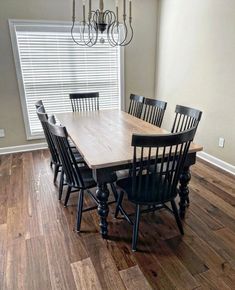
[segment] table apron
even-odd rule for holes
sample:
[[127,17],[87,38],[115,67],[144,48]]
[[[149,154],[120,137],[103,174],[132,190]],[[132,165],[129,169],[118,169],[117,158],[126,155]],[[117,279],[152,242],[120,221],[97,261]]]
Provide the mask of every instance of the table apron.
[[[132,163],[125,163],[127,164],[116,165],[108,167],[103,168],[95,169],[92,170],[93,174],[93,177],[97,183],[101,184],[104,183],[108,183],[112,182],[112,173],[117,171],[127,169],[131,169],[132,165]],[[194,164],[196,163],[196,152],[192,152],[194,153],[188,153],[185,163],[184,167],[189,167]]]

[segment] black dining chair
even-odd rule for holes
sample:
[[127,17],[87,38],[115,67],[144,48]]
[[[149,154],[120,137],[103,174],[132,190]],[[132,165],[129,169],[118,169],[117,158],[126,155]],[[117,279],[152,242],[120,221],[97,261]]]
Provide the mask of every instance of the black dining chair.
[[[45,107],[42,100],[38,100],[35,104],[36,111],[39,107],[43,106],[44,108],[44,113],[48,114],[47,113],[45,109]],[[74,148],[75,150],[76,147],[73,143],[71,139],[69,139],[70,146]],[[78,151],[77,154],[79,154]]]
[[99,110],[99,93],[97,92],[92,92],[88,93],[72,93],[69,95],[72,107],[73,112],[80,111],[95,111]]
[[[148,206],[148,208],[142,212],[149,212],[163,207],[171,211],[174,215],[177,224],[181,234],[184,233],[181,221],[179,217],[178,210],[175,201],[178,192],[177,190],[177,186],[179,179],[189,148],[190,144],[194,137],[196,131],[196,127],[180,133],[163,135],[133,135],[132,140],[132,145],[134,148],[132,173],[130,177],[117,181],[117,185],[120,189],[115,216],[117,217],[119,211],[119,207],[122,203],[124,192],[127,192],[128,200],[136,206],[134,223],[132,222],[133,226],[132,245],[132,250],[136,251],[138,237],[138,233],[141,211],[141,206]],[[172,210],[166,205],[167,201],[171,203]]]
[[38,102],[35,105],[37,109],[37,115],[41,123],[45,137],[46,141],[47,142],[51,157],[51,163],[50,161],[51,168],[53,164],[54,166],[54,184],[56,181],[58,173],[60,170],[61,165],[58,153],[57,152],[53,139],[48,127],[48,116],[43,105],[39,106],[41,102],[42,101]]
[[[61,169],[62,166],[58,152],[56,148],[55,142],[53,137],[51,133],[50,132],[48,124],[48,116],[43,105],[41,105],[37,110],[37,114],[42,126],[51,156],[51,161],[50,166],[54,165],[54,175],[53,182],[55,183],[59,172],[61,172],[59,187],[59,200],[61,200],[62,192],[63,192],[64,180],[64,175],[62,170]],[[76,157],[76,162],[79,163],[84,164],[85,162],[84,160],[79,153],[75,148],[71,146],[70,142],[69,141],[69,145],[71,149],[74,153]]]
[[144,97],[139,95],[131,94],[130,97],[130,102],[128,112],[129,114],[138,118],[141,118],[143,107],[144,101]]
[[35,104],[36,110],[42,106],[44,106],[43,102],[41,101],[43,100],[38,100]]
[[161,127],[161,126],[165,112],[167,105],[167,103],[163,101],[154,99],[147,98],[146,97],[144,101],[143,116],[143,120],[156,126]]
[[[87,166],[78,166],[74,153],[71,149],[69,145],[68,138],[68,133],[65,126],[57,125],[54,116],[50,116],[48,122],[49,120],[49,129],[51,133],[54,137],[57,149],[62,165],[63,171],[65,175],[66,183],[68,187],[66,197],[64,203],[66,207],[72,190],[79,192],[79,195],[77,209],[77,220],[76,229],[78,233],[80,230],[82,217],[82,213],[85,211],[96,209],[99,203],[96,197],[89,189],[96,187],[96,183],[92,176],[92,170]],[[83,209],[84,193],[88,193],[91,198],[95,202],[96,206],[85,209]],[[114,174],[110,177],[112,177],[114,183],[116,180],[116,175]],[[117,201],[117,197],[114,192],[115,202]]]
[[[35,104],[36,110],[40,107],[43,106],[44,108],[44,112],[47,113],[45,109],[45,107],[42,100],[38,100]],[[74,148],[75,152],[76,151],[76,147],[71,139],[69,139],[69,143],[72,148]],[[77,150],[77,154],[81,154],[78,152]],[[51,165],[52,167],[52,164]]]
[[[194,127],[196,127],[197,128],[201,119],[202,113],[200,110],[184,106],[180,105],[176,105],[175,112],[175,117],[171,131],[173,133],[181,132],[191,128]],[[191,203],[190,202],[189,196],[187,196],[186,199],[187,204]]]
[[202,113],[200,110],[184,106],[180,105],[176,105],[175,112],[175,117],[171,131],[173,133],[181,132],[191,128],[193,127],[197,127],[201,119]]

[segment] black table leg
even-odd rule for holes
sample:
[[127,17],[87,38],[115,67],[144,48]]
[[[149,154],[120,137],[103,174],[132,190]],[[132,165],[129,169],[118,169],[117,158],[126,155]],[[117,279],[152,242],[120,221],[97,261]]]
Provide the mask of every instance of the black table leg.
[[183,219],[185,217],[185,213],[187,204],[189,204],[189,190],[188,185],[191,179],[190,166],[185,166],[180,176],[180,181],[179,192],[180,200],[179,204],[180,210],[179,208],[180,217]]
[[109,191],[106,183],[98,183],[98,184],[96,192],[97,198],[99,202],[98,209],[98,213],[100,217],[100,224],[99,222],[100,228],[100,232],[103,238],[106,238],[108,234],[108,225],[107,218],[109,211],[108,205]]

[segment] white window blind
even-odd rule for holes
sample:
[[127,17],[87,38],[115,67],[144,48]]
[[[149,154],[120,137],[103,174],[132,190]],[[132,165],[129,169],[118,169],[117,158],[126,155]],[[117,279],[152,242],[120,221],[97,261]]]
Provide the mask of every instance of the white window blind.
[[107,40],[103,44],[99,43],[93,47],[79,46],[72,41],[70,33],[70,27],[66,24],[43,24],[32,22],[27,22],[21,23],[18,21],[10,24],[11,32],[15,39],[15,49],[16,66],[18,65],[18,72],[19,86],[21,89],[21,97],[28,139],[33,139],[42,135],[42,129],[37,117],[34,104],[38,100],[42,100],[49,114],[54,113],[70,111],[72,110],[69,98],[69,93],[88,92],[99,92],[100,109],[116,109],[121,107],[121,83],[120,74],[121,68],[120,47],[110,47]]

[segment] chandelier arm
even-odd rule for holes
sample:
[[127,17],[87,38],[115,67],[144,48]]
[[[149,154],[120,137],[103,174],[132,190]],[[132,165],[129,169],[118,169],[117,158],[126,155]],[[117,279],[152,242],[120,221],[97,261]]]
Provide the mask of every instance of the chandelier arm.
[[73,31],[75,26],[75,22],[74,20],[71,28],[71,36],[74,43],[80,46],[85,46],[85,44],[84,43],[80,43],[75,39]]
[[122,44],[119,45],[121,46],[125,46],[129,45],[133,38],[134,34],[133,28],[130,20],[130,25],[131,35],[130,39],[126,42]]
[[[74,34],[75,21],[75,17],[73,17],[73,21],[71,29],[71,35],[73,42],[80,46],[88,46],[90,47],[96,44],[97,42],[98,37],[96,29],[95,28],[96,33],[95,40],[94,38],[91,34],[92,25],[90,21],[89,22],[88,24],[83,21],[81,25],[81,23],[77,24],[79,25],[80,34],[80,38],[83,43],[80,42],[75,39]],[[86,27],[87,25],[88,33],[88,41],[85,40]],[[82,30],[84,31],[81,31]]]
[[[112,37],[112,38],[116,45],[119,46],[120,44],[120,26],[118,22],[117,25],[114,25],[113,29],[112,27],[112,35],[111,33]],[[117,30],[118,40],[117,42],[114,38],[114,33],[115,35],[114,31],[115,27],[117,27]]]
[[86,41],[84,37],[86,30],[85,32],[86,26],[87,25],[89,31],[91,26],[91,25],[90,23],[85,25],[84,24],[83,35],[83,41],[85,45],[91,47],[97,43],[98,35],[96,31],[96,36],[94,41],[93,42],[93,37],[91,38],[88,33],[88,41]]
[[109,10],[107,10],[106,17],[110,18],[109,19],[109,22],[107,30],[107,37],[109,44],[113,47],[117,46],[117,42],[113,41],[115,40],[111,38],[112,36],[112,32],[111,34],[112,29],[111,28],[115,26],[115,23],[117,23],[116,18],[116,16],[114,12]]
[[118,44],[119,43],[114,40],[116,39],[114,39],[112,34],[108,33],[107,36],[109,44],[113,47],[117,46]]
[[[88,25],[87,23],[88,31],[88,36],[89,40],[87,42],[84,37],[85,33],[85,28],[84,26],[83,37],[83,41],[86,46],[90,47],[94,46],[97,42],[98,38],[98,34],[97,25],[96,25],[99,13],[99,10],[95,10],[97,11],[91,11],[92,15],[93,13],[92,21],[89,21]],[[91,31],[94,30],[95,32],[95,38],[90,36],[90,31]],[[93,32],[92,35],[94,35]],[[93,22],[93,26],[92,24]]]
[[95,37],[90,38],[90,41],[85,44],[90,47],[94,46],[97,42],[98,38],[98,32],[99,31],[95,30]]
[[[80,46],[84,46],[86,44],[80,43],[75,39],[73,31],[75,26],[76,16],[76,5],[75,0],[73,0],[73,5],[72,20],[71,35],[72,39],[74,42],[75,43]],[[81,39],[81,34],[80,37]],[[80,26],[80,23],[79,24]]]
[[118,44],[121,46],[125,43],[127,38],[128,33],[127,24],[126,26],[126,21],[124,21],[123,26],[124,24],[124,29],[125,33],[124,31],[125,35],[124,33],[124,39]]
[[114,12],[111,12],[114,14],[115,18],[115,20],[111,25],[109,31],[110,29],[110,33],[111,37],[109,37],[111,41],[112,45],[113,46],[117,46],[119,45],[118,41],[115,40],[114,35],[114,30],[116,26],[117,28],[117,33],[119,37],[119,23],[120,22],[116,21],[116,16]]
[[85,38],[85,34],[86,22],[83,22],[83,29],[82,36],[82,40],[84,44],[84,45],[88,46],[87,45],[89,42],[90,41],[86,42]]
[[[95,30],[96,36],[94,41],[94,35],[92,27],[93,27],[90,21],[89,20],[88,29],[88,36],[89,40],[86,44],[86,45],[91,47],[92,46],[95,44],[96,44],[98,36],[96,31]],[[92,35],[90,34],[92,31]]]
[[114,24],[111,29],[111,33],[110,36],[111,34],[111,39],[114,45],[114,46],[118,46],[119,44],[118,40],[116,41],[114,37],[114,30],[116,26],[117,30],[117,34],[119,38],[119,24],[117,23],[118,24]]

